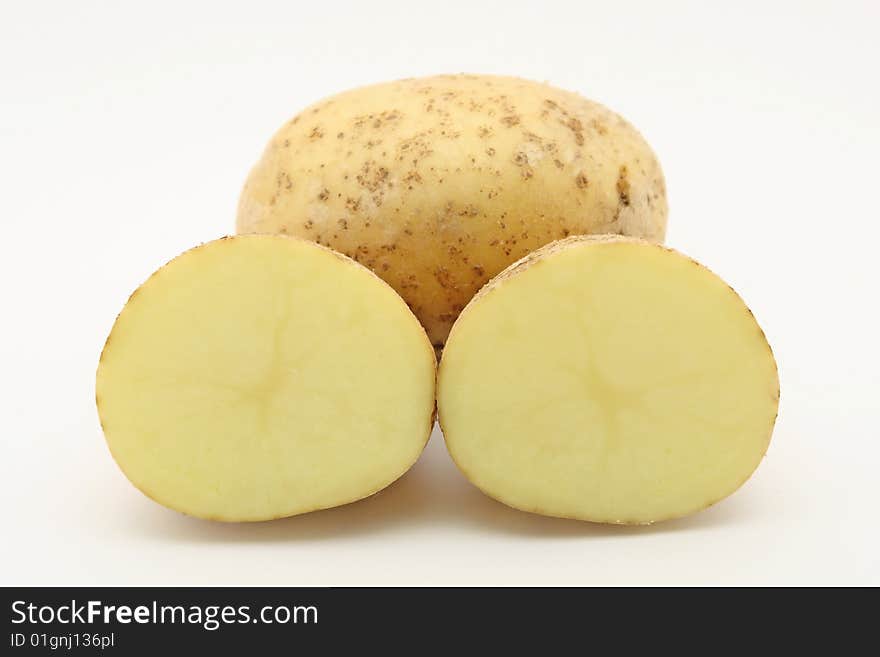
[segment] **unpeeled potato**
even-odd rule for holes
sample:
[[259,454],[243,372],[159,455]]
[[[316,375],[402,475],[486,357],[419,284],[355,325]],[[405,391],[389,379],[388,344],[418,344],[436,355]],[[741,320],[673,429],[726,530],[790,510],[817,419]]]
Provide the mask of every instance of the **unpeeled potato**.
[[278,233],[294,235],[329,246],[365,264],[398,291],[424,325],[434,346],[442,346],[455,318],[480,287],[514,261],[541,246],[571,234],[612,233],[663,242],[668,211],[663,176],[658,161],[641,135],[619,115],[574,93],[519,78],[472,75],[451,75],[397,81],[348,91],[319,102],[298,114],[277,132],[249,176],[241,196],[237,220],[238,233]]

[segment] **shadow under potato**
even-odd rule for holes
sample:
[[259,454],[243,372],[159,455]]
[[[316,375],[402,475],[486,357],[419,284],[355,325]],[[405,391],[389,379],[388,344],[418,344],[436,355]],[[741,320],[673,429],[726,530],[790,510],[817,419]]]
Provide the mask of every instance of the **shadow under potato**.
[[530,538],[609,537],[698,530],[735,523],[744,507],[735,498],[691,516],[646,526],[607,525],[541,516],[513,509],[485,495],[461,474],[448,456],[439,430],[435,428],[424,454],[410,471],[390,486],[369,498],[339,507],[276,520],[252,523],[222,523],[192,518],[145,501],[139,512],[130,515],[133,530],[158,538],[184,542],[233,543],[284,541],[320,541],[355,535],[408,530],[418,526],[445,527],[469,530],[477,533],[498,532]]

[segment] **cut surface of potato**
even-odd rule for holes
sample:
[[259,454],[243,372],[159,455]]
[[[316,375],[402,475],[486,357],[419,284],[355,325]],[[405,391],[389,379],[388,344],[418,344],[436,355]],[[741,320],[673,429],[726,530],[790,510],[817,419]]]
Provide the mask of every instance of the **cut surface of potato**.
[[415,461],[425,445],[433,423],[435,358],[426,334],[404,302],[388,285],[356,262],[310,242],[279,236],[243,236],[213,241],[186,252],[157,271],[131,297],[117,319],[103,351],[97,373],[96,396],[101,423],[112,454],[130,481],[148,496],[166,506],[194,516],[227,521],[252,521],[288,516],[351,502],[379,491],[403,474]]
[[452,324],[463,307],[486,282],[516,260],[548,243],[573,234],[613,233],[662,242],[666,231],[667,205],[664,178],[657,158],[639,132],[616,113],[575,93],[530,80],[488,75],[443,75],[382,83],[344,92],[307,107],[278,130],[250,174],[242,192],[237,219],[237,233],[286,233],[325,244],[358,260],[391,284],[409,304],[436,346],[442,346]]
[[547,515],[610,523],[641,524],[682,516],[703,509],[735,491],[754,471],[768,447],[777,411],[779,391],[776,363],[763,333],[741,298],[717,276],[680,253],[636,239],[577,237],[549,245],[502,272],[475,297],[457,320],[444,350],[438,375],[438,412],[448,449],[460,469],[485,493],[515,508]]

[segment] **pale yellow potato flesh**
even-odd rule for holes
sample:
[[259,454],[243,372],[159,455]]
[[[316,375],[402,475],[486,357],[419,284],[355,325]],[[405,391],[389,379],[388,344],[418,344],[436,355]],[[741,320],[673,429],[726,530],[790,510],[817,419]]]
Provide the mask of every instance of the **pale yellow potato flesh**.
[[435,366],[434,352],[422,327],[397,294],[375,275],[352,260],[310,242],[279,236],[243,236],[213,241],[186,252],[160,269],[130,297],[108,337],[98,368],[96,396],[101,423],[112,455],[131,482],[149,497],[166,506],[194,516],[226,521],[257,521],[293,515],[351,502],[375,493],[402,475],[418,459],[433,425]]
[[448,75],[389,82],[344,92],[308,107],[276,132],[244,185],[237,216],[237,232],[291,234],[328,245],[368,266],[397,290],[420,319],[436,347],[442,346],[455,318],[472,296],[491,278],[519,258],[548,243],[573,234],[615,233],[663,242],[668,210],[663,173],[650,147],[633,126],[604,106],[550,85],[516,78],[478,75]]
[[438,412],[449,452],[462,471],[488,495],[516,508],[541,514],[609,523],[642,524],[683,516],[703,509],[734,492],[754,471],[768,447],[777,411],[779,387],[776,365],[765,336],[741,298],[720,278],[680,253],[636,239],[580,237],[553,243],[510,268],[483,289],[458,318],[445,347],[438,374]]

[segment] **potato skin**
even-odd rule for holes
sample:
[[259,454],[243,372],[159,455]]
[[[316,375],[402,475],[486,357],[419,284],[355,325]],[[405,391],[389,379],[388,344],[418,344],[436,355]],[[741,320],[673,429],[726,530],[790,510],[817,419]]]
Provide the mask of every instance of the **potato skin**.
[[395,81],[352,90],[318,102],[293,118],[276,133],[245,183],[238,209],[238,233],[280,233],[298,236],[338,250],[372,269],[399,292],[425,327],[434,346],[442,346],[456,317],[483,284],[515,261],[547,243],[575,234],[618,234],[662,242],[665,235],[667,208],[664,179],[659,163],[644,139],[629,123],[606,108],[570,92],[519,78],[471,75],[453,75]]

